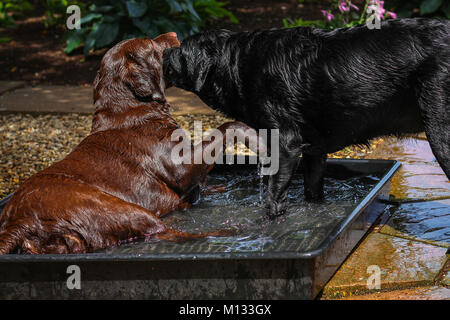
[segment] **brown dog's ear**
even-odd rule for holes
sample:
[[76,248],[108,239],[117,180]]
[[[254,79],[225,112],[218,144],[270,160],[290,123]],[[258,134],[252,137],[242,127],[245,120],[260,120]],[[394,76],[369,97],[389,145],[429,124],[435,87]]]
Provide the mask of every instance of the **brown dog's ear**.
[[157,58],[153,55],[145,57],[150,61],[146,61],[139,54],[129,53],[127,57],[129,61],[127,67],[123,69],[122,77],[124,81],[137,98],[142,101],[154,101],[165,102],[165,97],[162,78],[162,71],[160,67],[160,62],[155,60]]
[[164,49],[175,47],[179,47],[181,45],[177,37],[177,34],[174,32],[170,32],[165,34],[160,35],[153,40],[163,47],[164,47]]

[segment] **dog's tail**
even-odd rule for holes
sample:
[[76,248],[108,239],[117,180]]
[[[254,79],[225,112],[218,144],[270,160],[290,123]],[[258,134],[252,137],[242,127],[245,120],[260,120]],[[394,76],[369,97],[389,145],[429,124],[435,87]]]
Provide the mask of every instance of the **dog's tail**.
[[18,247],[20,243],[20,239],[15,231],[16,230],[11,230],[8,229],[0,231],[0,255],[7,254],[12,252]]
[[156,239],[173,241],[178,242],[205,238],[208,237],[218,237],[229,236],[233,233],[229,230],[220,230],[204,233],[195,234],[186,232],[179,231],[172,229],[166,229],[165,231],[152,235],[151,238]]

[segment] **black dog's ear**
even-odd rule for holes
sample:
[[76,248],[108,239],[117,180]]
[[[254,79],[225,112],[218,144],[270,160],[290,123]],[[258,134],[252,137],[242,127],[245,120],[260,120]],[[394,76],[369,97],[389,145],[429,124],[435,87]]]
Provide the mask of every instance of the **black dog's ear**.
[[170,72],[174,71],[178,73],[181,72],[181,68],[182,68],[180,60],[181,53],[181,49],[178,47],[174,47],[176,48],[169,48],[164,50],[163,55],[163,61],[164,75],[167,76],[171,76]]
[[206,80],[207,74],[208,73],[204,70],[199,70],[195,78],[195,85],[194,90],[199,93],[204,84]]
[[203,60],[202,58],[202,63],[198,64],[197,67],[194,72],[194,88],[195,92],[200,92],[205,83],[207,79],[208,74],[210,74],[210,69],[215,65],[211,63],[211,61],[216,55],[216,48],[210,48],[205,50],[205,52],[202,52]]

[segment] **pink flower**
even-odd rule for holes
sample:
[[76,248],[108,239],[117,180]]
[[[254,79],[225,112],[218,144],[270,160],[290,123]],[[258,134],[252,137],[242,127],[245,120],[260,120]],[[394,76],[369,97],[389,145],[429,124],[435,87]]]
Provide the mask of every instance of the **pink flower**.
[[389,12],[388,10],[387,15],[389,15],[392,19],[396,19],[397,18],[397,14],[393,12]]
[[346,0],[342,0],[338,2],[338,7],[342,14],[344,12],[349,12],[351,7],[352,8],[355,10],[359,10],[359,8],[355,5],[351,3],[351,1]]
[[384,1],[376,0],[371,0],[371,5],[367,9],[373,12],[374,12],[379,20],[383,19],[384,15],[386,11],[384,8]]
[[384,7],[384,1],[378,0],[371,0],[371,4],[369,7],[370,10],[376,14],[378,19],[380,20],[388,16],[392,17],[394,19],[398,18],[396,13],[387,11]]
[[325,10],[321,10],[322,13],[327,20],[330,21],[334,19],[334,15],[331,13]]
[[345,0],[341,0],[338,4],[339,11],[340,10],[343,14],[343,12],[347,12],[351,10],[350,9],[347,4],[347,1]]
[[352,3],[350,1],[349,3],[350,7],[356,10],[357,12],[359,9],[359,7],[358,7]]

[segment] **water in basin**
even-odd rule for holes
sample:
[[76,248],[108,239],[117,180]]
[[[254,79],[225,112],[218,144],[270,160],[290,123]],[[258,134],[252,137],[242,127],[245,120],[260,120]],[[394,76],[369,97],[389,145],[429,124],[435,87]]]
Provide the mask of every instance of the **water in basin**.
[[207,183],[208,188],[197,205],[185,211],[171,213],[164,219],[166,223],[179,230],[196,233],[212,231],[220,229],[232,230],[232,235],[223,237],[211,237],[199,240],[184,242],[172,242],[152,239],[133,242],[106,249],[104,252],[114,254],[149,254],[166,253],[179,254],[243,252],[303,252],[317,249],[339,223],[349,215],[357,205],[379,181],[380,177],[373,175],[338,180],[330,178],[325,179],[325,201],[319,204],[305,202],[303,196],[303,179],[301,175],[295,176],[288,193],[288,206],[286,214],[273,220],[266,219],[266,210],[259,198],[266,199],[266,189],[260,195],[260,179],[256,171],[211,174],[208,178]]

